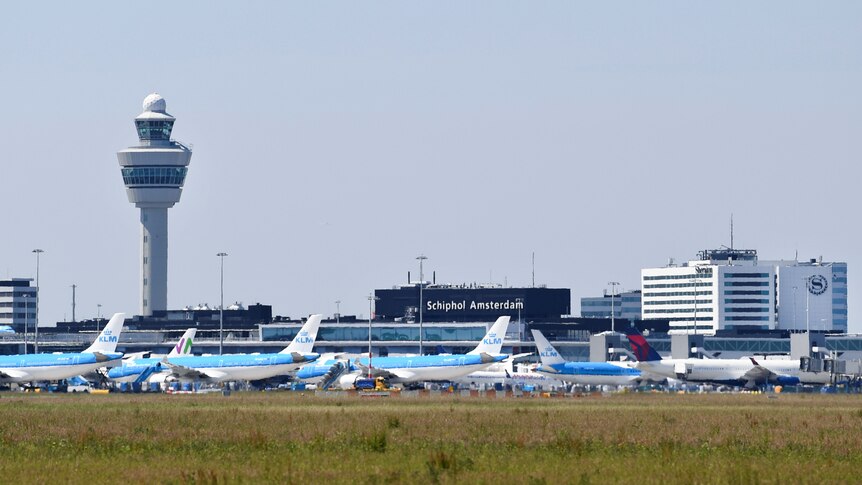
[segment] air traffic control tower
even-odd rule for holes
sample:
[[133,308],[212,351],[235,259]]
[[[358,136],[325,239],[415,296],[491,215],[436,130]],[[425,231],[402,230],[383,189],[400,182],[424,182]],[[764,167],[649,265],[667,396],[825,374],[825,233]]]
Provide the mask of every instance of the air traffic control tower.
[[175,118],[166,112],[166,101],[159,95],[154,93],[147,96],[143,102],[143,113],[134,118],[140,145],[119,151],[117,155],[129,201],[140,209],[141,233],[141,315],[150,316],[156,311],[165,311],[167,306],[168,209],[174,206],[180,199],[185,178],[192,153],[190,148],[170,139]]

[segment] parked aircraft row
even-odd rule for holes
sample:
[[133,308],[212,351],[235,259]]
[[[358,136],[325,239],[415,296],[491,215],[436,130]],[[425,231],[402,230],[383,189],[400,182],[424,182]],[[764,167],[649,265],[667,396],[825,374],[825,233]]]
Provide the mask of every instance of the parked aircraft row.
[[394,384],[406,384],[428,381],[447,381],[461,384],[504,383],[562,387],[563,384],[628,386],[647,381],[678,379],[688,382],[723,384],[751,388],[771,384],[828,384],[832,378],[829,372],[802,372],[799,360],[711,359],[662,359],[635,327],[625,330],[637,362],[567,362],[538,330],[532,330],[541,363],[534,369],[515,373],[512,364],[514,358],[501,353],[503,340],[510,320],[508,316],[499,317],[476,348],[464,354],[450,354],[346,359],[344,355],[330,354],[321,359],[313,350],[322,315],[311,315],[286,349],[278,353],[193,356],[191,351],[195,330],[190,328],[168,355],[160,356],[141,353],[125,356],[115,351],[126,315],[117,312],[110,320],[90,347],[79,353],[65,353],[0,356],[0,382],[25,382],[59,380],[103,369],[107,378],[119,382],[163,382],[170,380],[217,382],[244,380],[260,380],[291,373],[298,379],[320,382],[324,388],[335,386],[350,389],[360,377],[384,377]]

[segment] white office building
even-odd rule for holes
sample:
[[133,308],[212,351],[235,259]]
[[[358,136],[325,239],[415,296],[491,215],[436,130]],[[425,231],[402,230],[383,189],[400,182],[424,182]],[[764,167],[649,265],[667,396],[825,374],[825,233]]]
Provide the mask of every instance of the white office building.
[[699,333],[714,335],[717,330],[734,329],[802,329],[847,331],[847,263],[826,263],[815,260],[807,262],[789,261],[759,261],[755,250],[720,249],[700,251],[697,259],[681,265],[670,264],[666,267],[642,269],[642,319],[668,319],[672,333]]
[[38,292],[36,287],[31,286],[32,279],[26,278],[14,278],[6,280],[0,280],[0,325],[11,325],[18,331],[22,331],[27,325],[32,327],[36,321],[36,304]]
[[777,313],[778,317],[778,328],[793,330],[834,330],[846,332],[848,323],[847,316],[847,264],[836,262],[821,262],[817,260],[811,260],[807,262],[776,262],[778,297]]

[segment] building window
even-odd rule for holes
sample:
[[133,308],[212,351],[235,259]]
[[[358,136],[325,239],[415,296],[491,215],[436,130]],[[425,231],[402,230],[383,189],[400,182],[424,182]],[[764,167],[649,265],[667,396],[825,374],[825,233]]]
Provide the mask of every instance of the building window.
[[187,167],[123,167],[121,171],[124,181],[127,186],[134,186],[147,185],[162,186],[166,185],[175,186],[182,186],[187,173]]

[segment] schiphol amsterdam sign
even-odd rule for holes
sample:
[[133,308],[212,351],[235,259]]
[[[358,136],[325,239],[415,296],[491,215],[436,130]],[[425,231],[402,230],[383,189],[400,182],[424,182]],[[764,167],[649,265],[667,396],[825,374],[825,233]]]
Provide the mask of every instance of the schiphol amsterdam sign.
[[456,311],[463,311],[467,310],[476,311],[522,310],[525,307],[523,301],[511,300],[507,299],[502,301],[448,300],[430,300],[426,302],[425,311],[438,311],[446,313]]

